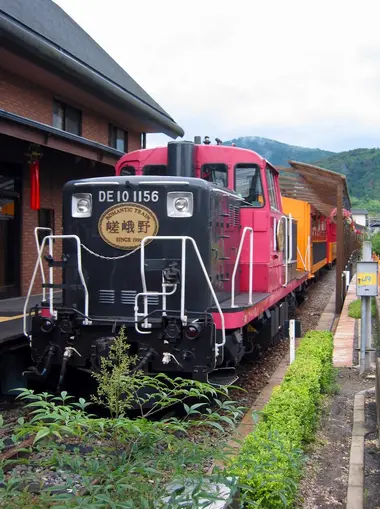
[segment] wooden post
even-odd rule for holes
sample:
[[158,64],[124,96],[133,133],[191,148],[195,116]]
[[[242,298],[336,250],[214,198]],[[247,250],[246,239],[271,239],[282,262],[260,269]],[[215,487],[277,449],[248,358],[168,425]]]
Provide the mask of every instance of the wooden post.
[[336,314],[340,314],[342,307],[342,275],[344,268],[344,259],[345,255],[344,238],[343,211],[343,188],[342,183],[337,184],[336,206],[337,236],[336,240],[337,244],[336,263],[336,289],[335,310]]

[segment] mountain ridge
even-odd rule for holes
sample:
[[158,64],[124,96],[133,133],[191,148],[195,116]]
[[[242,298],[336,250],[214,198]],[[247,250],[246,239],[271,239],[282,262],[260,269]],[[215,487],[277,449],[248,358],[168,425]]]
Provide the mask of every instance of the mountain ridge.
[[337,152],[328,151],[316,148],[301,147],[257,136],[245,136],[226,141],[222,145],[230,145],[234,144],[238,147],[253,150],[276,166],[287,166],[290,159],[311,164],[346,175],[351,201],[353,208],[366,208],[370,212],[380,212],[380,148],[358,148],[347,151]]

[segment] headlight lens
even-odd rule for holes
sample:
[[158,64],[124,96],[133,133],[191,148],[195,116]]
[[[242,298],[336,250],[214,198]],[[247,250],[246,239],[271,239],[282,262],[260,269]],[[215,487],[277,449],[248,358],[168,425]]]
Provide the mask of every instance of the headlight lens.
[[167,195],[167,213],[169,217],[174,217],[178,218],[185,217],[191,217],[193,214],[193,193],[189,192],[169,192]]
[[92,213],[92,195],[89,193],[81,193],[77,194],[72,194],[72,217],[80,217],[84,218],[87,217],[91,217]]

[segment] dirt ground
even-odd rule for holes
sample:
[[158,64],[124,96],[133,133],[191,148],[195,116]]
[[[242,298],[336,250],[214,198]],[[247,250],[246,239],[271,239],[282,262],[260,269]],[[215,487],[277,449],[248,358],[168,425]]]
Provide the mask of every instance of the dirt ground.
[[365,509],[380,509],[380,450],[377,444],[377,431],[375,397],[373,389],[375,384],[373,371],[361,377],[357,368],[340,368],[336,380],[339,387],[336,394],[325,401],[322,412],[320,429],[317,435],[316,441],[310,449],[304,477],[300,489],[297,507],[301,509],[340,509],[346,506],[346,501],[353,416],[354,398],[355,394],[360,391],[366,390],[365,409],[367,434],[365,444],[365,489],[364,493]]

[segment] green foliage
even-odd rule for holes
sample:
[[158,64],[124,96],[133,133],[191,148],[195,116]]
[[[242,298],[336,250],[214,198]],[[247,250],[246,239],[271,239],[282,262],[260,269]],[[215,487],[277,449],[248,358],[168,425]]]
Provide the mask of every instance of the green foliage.
[[[370,240],[372,244],[372,249],[375,254],[379,256],[380,256],[380,232],[379,232],[369,236],[371,237],[367,240]],[[380,206],[378,210],[380,211]]]
[[[0,507],[46,508],[52,506],[52,496],[56,507],[176,509],[182,507],[206,507],[213,500],[220,500],[220,495],[214,491],[213,484],[222,483],[231,488],[231,498],[237,490],[236,477],[227,477],[217,469],[207,474],[211,457],[215,460],[225,460],[227,453],[215,446],[226,439],[243,413],[243,407],[228,399],[228,388],[215,389],[210,385],[178,377],[172,380],[162,373],[150,378],[135,368],[138,358],[129,356],[124,330],[122,329],[112,345],[110,357],[102,361],[101,371],[95,376],[99,384],[97,396],[93,400],[109,409],[112,418],[100,418],[88,412],[89,403],[82,399],[76,402],[64,391],[57,397],[47,393],[37,394],[30,390],[19,389],[17,398],[28,402],[26,406],[30,413],[26,419],[20,418],[13,431],[14,444],[29,437],[34,437],[31,462],[24,459],[0,461],[0,480],[5,488],[0,493]],[[63,473],[61,485],[38,487],[37,494],[30,493],[28,486],[51,475],[51,470]],[[175,405],[183,410],[181,418],[168,418],[152,422],[146,417]],[[33,465],[23,476],[6,474],[6,468],[21,462]],[[126,418],[126,412],[137,404],[141,415],[136,419]],[[176,488],[168,493],[167,488],[171,482]],[[0,427],[4,424],[0,415]]]
[[326,158],[319,158],[315,164],[322,166],[324,168],[346,175],[350,193],[358,200],[353,199],[352,203],[352,207],[365,208],[370,212],[380,212],[380,202],[378,198],[380,194],[380,149],[373,148],[371,149],[357,149],[339,153]]
[[[231,498],[237,490],[235,477],[228,478],[217,469],[206,475],[210,458],[222,460],[225,455],[214,445],[230,432],[243,412],[235,403],[224,398],[217,399],[213,409],[205,394],[206,402],[191,405],[184,403],[185,415],[182,419],[172,418],[155,422],[142,417],[136,420],[123,417],[99,418],[87,412],[88,404],[83,399],[76,403],[65,391],[56,397],[47,393],[37,394],[30,390],[22,390],[17,399],[29,401],[27,407],[32,411],[27,419],[20,418],[14,430],[14,444],[30,436],[36,436],[31,449],[33,456],[30,461],[23,459],[0,461],[0,481],[4,483],[0,494],[0,507],[50,508],[54,497],[55,507],[117,508],[176,509],[182,507],[205,507],[212,500],[220,499],[220,495],[214,493],[211,483],[222,483],[231,488]],[[50,486],[42,486],[35,495],[28,488],[29,484],[48,477],[51,471],[62,473],[62,483]],[[21,464],[30,465],[29,471],[20,475],[5,474],[7,466]],[[165,496],[165,490],[170,483],[175,483],[176,489]],[[202,435],[200,430],[205,424],[212,432],[208,430]],[[207,407],[201,415],[200,408],[207,402]]]
[[[348,314],[351,318],[360,319],[361,319],[361,299],[359,298],[349,304],[348,309]],[[371,311],[372,317],[376,317],[376,303],[374,298],[371,298]]]
[[297,484],[301,475],[304,458],[302,448],[313,439],[319,413],[321,395],[334,390],[334,371],[332,365],[333,342],[331,333],[322,331],[311,331],[305,335],[297,352],[296,359],[288,369],[282,384],[274,389],[271,397],[261,413],[260,420],[253,433],[247,436],[237,457],[230,464],[229,471],[233,476],[238,476],[243,487],[243,498],[249,509],[257,507],[268,509],[290,507],[294,502],[297,491]]

